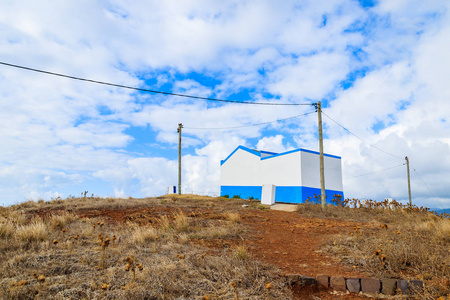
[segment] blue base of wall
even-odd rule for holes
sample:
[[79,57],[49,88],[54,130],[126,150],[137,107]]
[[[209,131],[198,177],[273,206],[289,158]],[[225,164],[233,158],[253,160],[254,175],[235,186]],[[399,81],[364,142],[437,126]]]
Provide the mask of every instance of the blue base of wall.
[[257,199],[261,200],[262,191],[262,187],[260,186],[221,186],[221,191],[220,195],[223,196],[227,195],[231,198],[234,196],[238,196],[242,199],[248,199],[253,196],[253,199]]
[[[304,203],[308,199],[312,202],[320,202],[320,196],[321,192],[320,188],[316,188],[296,186],[277,186],[275,193],[275,202],[296,203]],[[261,200],[262,190],[262,186],[221,186],[221,191],[220,195],[223,196],[227,195],[231,198],[234,196],[238,196],[243,199],[247,199],[251,197],[254,199],[258,199]],[[343,191],[325,190],[326,198],[327,203],[331,204],[331,202],[335,194],[340,195],[344,198]],[[315,198],[317,195],[319,199]]]

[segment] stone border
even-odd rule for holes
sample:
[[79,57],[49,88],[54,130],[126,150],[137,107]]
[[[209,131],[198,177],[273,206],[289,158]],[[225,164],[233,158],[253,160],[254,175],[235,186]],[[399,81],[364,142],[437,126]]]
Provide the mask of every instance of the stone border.
[[291,285],[305,286],[308,285],[316,285],[325,288],[330,288],[337,291],[355,293],[361,292],[374,294],[379,293],[386,295],[414,295],[421,294],[425,288],[422,280],[405,280],[389,279],[367,278],[347,278],[340,276],[318,275],[316,278],[295,274],[286,275],[287,282]]

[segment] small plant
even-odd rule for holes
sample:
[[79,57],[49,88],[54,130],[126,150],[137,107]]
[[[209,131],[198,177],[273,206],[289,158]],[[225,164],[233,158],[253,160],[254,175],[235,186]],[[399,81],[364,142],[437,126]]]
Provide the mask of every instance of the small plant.
[[136,268],[140,270],[138,271],[142,271],[143,270],[143,266],[142,263],[137,263],[136,264],[134,255],[130,255],[132,256],[127,257],[125,261],[127,262],[126,266],[125,267],[125,271],[130,272],[132,272],[133,276],[133,282],[135,281],[136,277]]
[[271,283],[267,283],[265,286],[266,290],[266,299],[268,300],[272,299],[270,297],[270,291],[272,288],[272,287]]
[[235,282],[231,282],[230,285],[232,287],[234,294],[234,300],[238,300],[239,298],[237,288],[237,286]]
[[38,282],[41,284],[45,282],[46,278],[44,275],[39,275],[37,278]]
[[247,248],[243,245],[239,245],[241,246],[237,246],[233,252],[233,256],[239,260],[246,260],[250,259],[250,253],[249,255]]
[[154,240],[153,247],[153,252],[156,253],[157,251],[157,241],[158,241],[160,237],[158,236],[156,236]]
[[231,198],[236,199],[241,199],[241,196],[239,195],[235,195]]
[[104,262],[106,258],[106,254],[107,248],[110,244],[110,240],[109,238],[105,238],[102,243],[101,245],[102,249],[101,265],[100,266],[103,270],[104,266]]
[[226,198],[230,198],[230,196],[228,195],[224,195],[221,197]]

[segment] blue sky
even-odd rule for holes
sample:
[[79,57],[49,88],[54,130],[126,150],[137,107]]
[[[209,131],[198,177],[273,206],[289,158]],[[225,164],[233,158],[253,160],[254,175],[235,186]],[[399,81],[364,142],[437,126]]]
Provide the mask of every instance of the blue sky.
[[[192,1],[75,1],[37,3],[23,0],[0,3],[0,61],[49,71],[136,87],[224,99],[288,103],[308,103],[322,101],[324,107],[325,151],[342,157],[345,197],[407,200],[405,155],[411,159],[413,200],[416,204],[439,208],[450,207],[450,155],[449,96],[450,60],[447,54],[450,44],[449,1],[390,0],[370,1],[343,0],[321,1]],[[0,204],[7,205],[24,201],[77,195],[86,190],[98,196],[133,197],[155,196],[165,193],[166,187],[177,183],[177,123],[183,123],[183,185],[185,192],[218,195],[220,182],[220,162],[239,145],[270,151],[279,152],[300,148],[318,150],[316,113],[268,125],[226,130],[196,130],[187,128],[229,127],[273,121],[315,111],[312,106],[255,106],[221,103],[139,92],[49,76],[0,65]],[[354,136],[338,126],[328,116],[351,131]]]

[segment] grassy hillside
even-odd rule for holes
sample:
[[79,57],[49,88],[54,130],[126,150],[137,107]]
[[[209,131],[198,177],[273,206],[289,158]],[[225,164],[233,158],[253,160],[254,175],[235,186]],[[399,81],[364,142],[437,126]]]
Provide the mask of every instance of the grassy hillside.
[[[299,204],[297,213],[270,212],[257,201],[183,195],[143,199],[81,198],[35,202],[31,201],[10,207],[0,207],[0,299],[291,299],[299,295],[292,292],[277,267],[261,262],[262,254],[258,257],[249,251],[247,246],[255,242],[255,234],[249,226],[250,220],[259,220],[263,228],[291,228],[284,232],[290,242],[304,235],[313,236],[321,249],[311,249],[310,257],[317,257],[317,251],[334,257],[335,265],[350,269],[380,278],[422,279],[425,283],[425,291],[421,299],[446,299],[450,294],[450,220],[447,215],[437,216],[426,209],[368,201],[363,203],[356,199],[336,201],[337,206],[328,206],[324,213],[318,204]],[[285,245],[269,244],[270,251],[278,253],[281,260],[289,258]],[[330,234],[323,228],[337,228],[340,223],[329,219],[356,221],[345,222],[347,227]],[[303,223],[320,224],[322,230],[311,227],[304,231]],[[319,294],[322,299],[332,299],[332,294]],[[241,208],[244,202],[250,205],[247,209]],[[315,261],[305,261],[312,267]],[[300,268],[306,268],[304,260]],[[232,243],[217,243],[226,240]],[[283,218],[275,219],[280,213]],[[281,227],[282,223],[291,227]]]
[[[275,268],[256,261],[243,247],[221,250],[212,250],[190,242],[193,238],[197,240],[221,237],[226,238],[237,238],[243,229],[239,225],[239,215],[230,209],[223,214],[222,220],[205,220],[197,221],[181,212],[162,213],[169,198],[151,199],[113,199],[87,198],[35,203],[29,202],[8,208],[0,208],[0,299],[174,299],[178,298],[199,299],[234,299],[237,295],[241,299],[263,299],[269,295],[273,299],[291,299],[291,293]],[[119,222],[99,216],[85,217],[86,211],[91,215],[99,214],[106,209],[126,209],[151,206],[161,208],[151,224],[140,224],[138,220]],[[189,199],[190,203],[206,206],[215,205],[209,200]],[[242,205],[227,199],[224,208]]]

